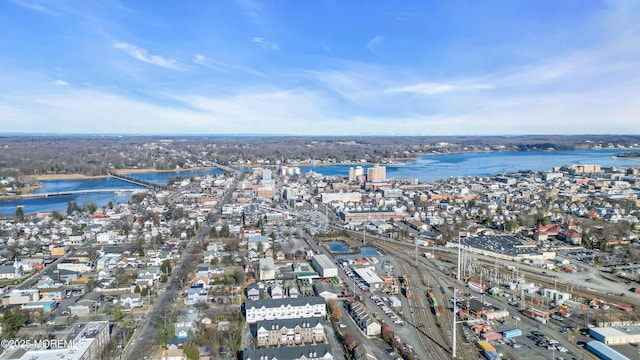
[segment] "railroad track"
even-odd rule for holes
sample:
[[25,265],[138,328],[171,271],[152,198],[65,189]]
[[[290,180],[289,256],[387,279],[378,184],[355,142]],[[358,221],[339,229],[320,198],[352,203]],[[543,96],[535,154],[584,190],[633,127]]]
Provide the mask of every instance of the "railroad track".
[[[435,273],[434,269],[430,269],[421,259],[415,267],[414,259],[407,255],[406,251],[400,250],[390,244],[375,244],[387,253],[393,255],[401,260],[398,264],[402,274],[409,274],[409,288],[412,292],[412,296],[408,300],[412,310],[410,323],[415,329],[422,346],[429,355],[429,359],[451,359],[452,355],[451,346],[452,338],[451,327],[453,316],[452,311],[445,311],[439,318],[431,313],[431,305],[427,299],[427,286],[424,282],[423,274],[428,277],[428,287],[436,289],[439,304],[448,308],[448,299],[444,291],[447,286],[443,284],[439,274]],[[458,335],[457,348],[457,358],[467,359],[469,355],[462,346]]]
[[[525,270],[523,272],[528,280],[539,284],[544,287],[551,288],[568,286],[572,287],[571,293],[576,297],[585,299],[596,298],[634,309],[639,306],[635,303],[631,302],[622,297],[604,293],[595,290],[591,290],[576,284],[569,284],[560,278],[556,278],[552,275],[548,275],[538,274],[534,272],[529,272]],[[454,263],[457,261],[457,255],[444,252],[439,252],[436,259],[445,260]],[[479,267],[490,268],[495,267],[492,261],[476,258],[474,260]],[[499,275],[511,275],[513,270],[503,267],[498,267]]]
[[[425,296],[414,286],[413,294],[408,300],[411,312],[405,316],[405,321],[408,325],[413,326],[423,349],[427,352],[429,359],[450,359],[449,345],[444,340],[444,338],[440,332],[435,330],[439,327],[431,317],[429,304],[425,304]],[[403,274],[409,274],[410,278],[418,279],[418,275],[415,268],[409,267],[405,261],[398,264],[398,265]]]
[[[640,304],[631,301],[622,297],[608,294],[595,290],[591,290],[582,286],[574,286],[577,284],[569,284],[559,278],[554,281],[553,275],[548,275],[538,274],[534,272],[523,270],[527,278],[548,288],[553,288],[559,285],[572,286],[572,293],[575,297],[588,299],[592,298],[596,298],[634,309],[640,308]],[[407,258],[413,261],[412,257],[406,255],[406,251],[410,251],[415,252],[416,248],[415,244],[410,244],[405,242],[372,236],[369,237],[370,240],[376,239],[375,245],[393,254],[402,253]],[[457,263],[457,251],[454,249],[438,248],[436,256],[437,260],[445,260],[453,264]],[[482,259],[480,255],[474,254],[474,261],[487,268],[494,268],[494,260],[488,260]],[[501,266],[497,268],[501,275],[508,275],[513,271]],[[433,249],[420,246],[418,250],[431,250]],[[361,236],[360,232],[353,232],[353,236]]]

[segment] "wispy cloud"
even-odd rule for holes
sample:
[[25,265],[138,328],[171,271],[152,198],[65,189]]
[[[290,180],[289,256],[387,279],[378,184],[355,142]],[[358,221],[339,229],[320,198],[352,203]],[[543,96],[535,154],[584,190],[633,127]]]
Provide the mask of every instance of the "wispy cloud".
[[367,44],[367,48],[372,52],[377,55],[380,56],[379,49],[383,43],[386,37],[382,36],[376,36],[370,40]]
[[251,0],[237,0],[237,3],[247,17],[254,23],[259,25],[262,24],[261,9],[260,5],[257,1]]
[[56,12],[48,7],[46,7],[39,1],[33,0],[35,1],[25,0],[12,0],[10,1],[19,6],[32,10],[50,15],[57,15],[57,12]]
[[279,45],[276,43],[267,41],[262,37],[255,37],[250,41],[260,46],[262,49],[277,50],[279,49]]
[[194,63],[202,65],[205,65],[206,63],[206,58],[204,55],[198,54],[194,54],[194,60],[193,58]]
[[69,83],[63,80],[55,80],[54,83],[55,85],[60,86],[69,86]]
[[202,54],[196,53],[193,58],[193,62],[196,64],[212,70],[228,73],[231,72],[237,72],[244,73],[261,77],[267,77],[267,75],[261,72],[246,66],[238,64],[231,65],[214,59],[209,58]]
[[420,13],[416,11],[409,9],[405,11],[397,11],[389,12],[386,14],[394,18],[395,20],[403,22],[409,20],[414,19],[420,16]]
[[[320,90],[242,87],[224,95],[214,95],[188,91],[163,93],[145,98],[133,97],[104,89],[71,87],[61,92],[48,82],[49,92],[6,94],[0,99],[0,125],[5,131],[30,132],[34,129],[53,133],[68,129],[78,132],[149,134],[166,133],[182,134],[205,133],[246,133],[320,135],[389,134],[469,135],[535,133],[543,134],[560,133],[605,133],[610,129],[628,133],[639,133],[636,116],[640,109],[640,85],[633,83],[613,89],[608,88],[577,94],[550,93],[532,97],[528,94],[506,95],[504,99],[480,92],[471,97],[454,92],[449,95],[443,109],[435,112],[423,111],[413,105],[407,113],[396,110],[405,105],[391,100],[409,98],[399,93],[385,96],[384,92],[370,93],[367,101],[381,103],[379,111],[351,111],[333,97]],[[42,84],[30,82],[25,87],[43,89]],[[356,81],[347,85],[359,90],[362,83]],[[96,119],[90,124],[86,122],[87,118]],[[630,95],[621,98],[620,93]]]
[[426,95],[432,95],[460,91],[471,91],[492,89],[494,86],[483,84],[475,84],[459,85],[443,83],[430,83],[422,83],[400,87],[389,89],[388,92],[393,93],[410,93]]
[[114,48],[121,50],[128,54],[132,57],[143,62],[151,64],[165,68],[175,70],[182,70],[176,60],[171,59],[167,59],[159,55],[148,54],[147,50],[125,42],[117,42],[113,44]]

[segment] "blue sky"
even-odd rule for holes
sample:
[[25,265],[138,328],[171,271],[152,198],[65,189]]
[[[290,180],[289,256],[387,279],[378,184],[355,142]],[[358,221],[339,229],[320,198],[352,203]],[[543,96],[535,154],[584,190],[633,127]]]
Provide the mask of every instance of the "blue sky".
[[123,1],[7,0],[0,2],[0,133],[228,134],[391,135],[640,134],[640,1],[525,0],[441,1],[250,1]]

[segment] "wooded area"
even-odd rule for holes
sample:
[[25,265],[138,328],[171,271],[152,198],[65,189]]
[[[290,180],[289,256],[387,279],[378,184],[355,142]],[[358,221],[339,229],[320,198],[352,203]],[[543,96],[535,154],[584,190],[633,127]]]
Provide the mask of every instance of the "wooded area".
[[184,136],[180,137],[108,136],[70,136],[5,136],[0,138],[0,176],[34,175],[53,173],[75,173],[93,176],[106,174],[110,171],[121,169],[150,168],[161,170],[184,168],[207,167],[213,162],[225,165],[240,165],[249,161],[253,164],[303,163],[312,160],[335,163],[354,162],[383,163],[388,160],[413,158],[421,154],[475,151],[512,151],[588,149],[640,144],[640,136],[609,135],[555,136],[429,137],[321,137],[267,136]]

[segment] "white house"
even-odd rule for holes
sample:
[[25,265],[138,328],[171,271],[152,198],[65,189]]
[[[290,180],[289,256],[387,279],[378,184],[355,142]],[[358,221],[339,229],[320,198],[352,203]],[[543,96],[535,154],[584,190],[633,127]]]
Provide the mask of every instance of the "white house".
[[23,276],[23,272],[21,267],[15,265],[18,265],[16,264],[14,265],[6,265],[0,266],[0,279],[15,279],[20,277]]
[[275,283],[271,285],[270,290],[270,295],[272,299],[282,299],[284,294],[284,289],[280,284],[276,283]]
[[133,293],[129,294],[124,294],[120,296],[120,303],[124,306],[125,306],[129,308],[135,308],[140,307],[143,305],[143,301],[140,293]]
[[201,285],[197,285],[190,287],[187,291],[187,295],[184,300],[184,304],[186,305],[205,304],[208,299],[208,290]]

